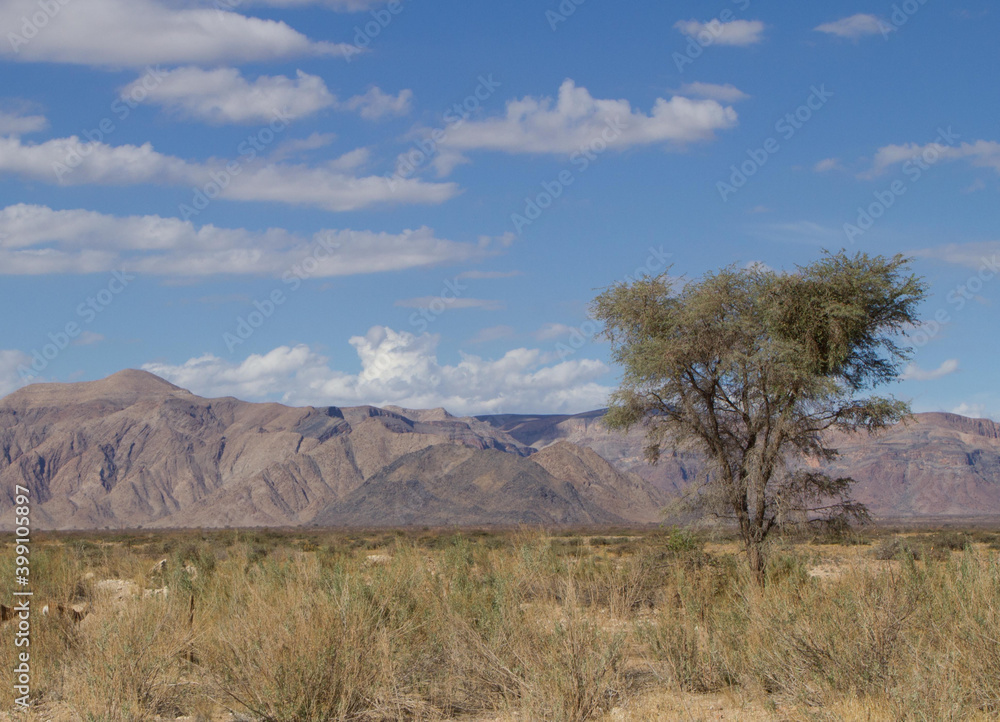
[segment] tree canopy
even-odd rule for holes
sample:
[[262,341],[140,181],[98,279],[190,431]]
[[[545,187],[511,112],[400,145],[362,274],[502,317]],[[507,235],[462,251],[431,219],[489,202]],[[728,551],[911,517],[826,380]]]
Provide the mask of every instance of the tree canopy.
[[745,268],[729,267],[686,283],[663,274],[613,286],[594,299],[591,312],[605,324],[602,334],[612,342],[612,359],[623,367],[623,380],[611,398],[606,423],[612,428],[646,427],[647,458],[655,464],[665,443],[699,450],[708,462],[708,475],[689,497],[707,512],[737,522],[753,570],[762,581],[765,567],[764,540],[777,525],[789,520],[845,520],[867,517],[866,508],[850,499],[851,479],[829,477],[818,469],[837,454],[823,439],[827,429],[877,431],[908,416],[908,404],[888,396],[866,395],[869,390],[896,379],[912,351],[902,343],[907,328],[917,322],[916,310],[926,293],[926,285],[909,271],[909,259],[840,252],[790,272],[778,272],[760,265]]

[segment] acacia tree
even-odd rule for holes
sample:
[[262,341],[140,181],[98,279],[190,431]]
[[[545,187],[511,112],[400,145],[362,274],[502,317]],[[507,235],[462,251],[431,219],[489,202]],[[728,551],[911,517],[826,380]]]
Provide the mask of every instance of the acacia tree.
[[761,266],[722,269],[693,282],[674,282],[665,274],[611,286],[595,299],[590,310],[605,324],[601,334],[612,342],[612,359],[623,366],[622,385],[613,393],[605,422],[611,428],[626,429],[638,424],[646,429],[646,458],[656,464],[663,444],[696,449],[707,461],[706,474],[685,495],[689,507],[737,523],[751,570],[762,584],[766,567],[765,542],[772,530],[789,521],[853,521],[867,518],[867,509],[850,498],[851,478],[832,478],[818,469],[838,453],[825,442],[824,431],[876,431],[907,417],[909,405],[893,398],[864,393],[897,378],[912,349],[899,344],[927,290],[925,284],[909,271],[909,259],[838,252],[792,272],[777,272]]

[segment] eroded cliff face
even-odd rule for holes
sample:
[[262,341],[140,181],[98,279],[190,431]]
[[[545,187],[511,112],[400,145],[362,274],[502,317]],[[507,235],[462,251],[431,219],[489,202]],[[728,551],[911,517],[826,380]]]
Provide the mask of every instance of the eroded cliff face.
[[[0,480],[7,491],[20,484],[32,489],[34,524],[47,528],[268,526],[308,524],[398,460],[439,445],[464,449],[485,459],[477,462],[496,467],[495,475],[532,473],[548,485],[556,478],[527,458],[535,451],[494,426],[475,419],[457,419],[443,410],[416,411],[362,407],[300,408],[198,397],[144,371],[125,371],[100,381],[75,384],[42,384],[30,386],[0,400]],[[517,523],[519,517],[474,512],[458,489],[437,486],[445,514],[459,524]],[[582,506],[569,495],[557,493],[547,518],[575,523],[601,517],[605,510],[592,504],[585,489]],[[604,517],[633,522],[649,518],[649,509],[619,504]],[[0,498],[0,525],[10,527],[12,492]],[[355,514],[351,523],[379,524],[374,507],[370,518]],[[507,490],[514,509],[530,510],[530,504],[513,503],[518,492]],[[447,470],[422,467],[427,474],[443,476]],[[636,481],[622,474],[619,482],[627,486]],[[411,523],[423,523],[419,506]]]

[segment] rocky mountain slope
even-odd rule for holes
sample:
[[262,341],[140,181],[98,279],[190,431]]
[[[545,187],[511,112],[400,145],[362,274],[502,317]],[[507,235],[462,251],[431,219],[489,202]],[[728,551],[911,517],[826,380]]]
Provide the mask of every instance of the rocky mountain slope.
[[[511,415],[456,418],[443,409],[411,410],[395,407],[293,408],[277,404],[201,398],[144,371],[124,371],[100,381],[72,384],[36,384],[0,400],[0,529],[12,527],[14,484],[31,488],[33,525],[43,528],[284,526],[310,524],[367,526],[520,524],[630,524],[654,522],[670,495],[702,473],[698,455],[666,450],[655,467],[644,462],[642,430],[623,434],[605,429],[601,412],[551,416]],[[879,516],[895,517],[1000,515],[1000,424],[948,414],[919,414],[909,423],[899,425],[878,436],[836,434],[829,441],[842,452],[830,471],[856,478],[855,496]]]
[[292,408],[273,403],[253,404],[231,398],[203,399],[146,372],[129,370],[96,382],[30,385],[0,400],[0,528],[11,528],[14,484],[31,488],[33,525],[42,528],[199,527],[292,525],[316,523],[362,524],[617,523],[654,521],[664,495],[639,477],[618,471],[588,450],[568,446],[541,455],[488,422],[453,417],[443,410],[412,411],[369,407]]
[[[1000,424],[984,419],[972,419],[948,413],[923,413],[876,436],[837,434],[830,437],[830,442],[841,454],[828,472],[856,478],[854,497],[867,504],[874,514],[885,517],[957,516],[1000,516]],[[510,415],[477,417],[525,445],[543,449],[552,443],[567,442],[591,448],[618,468],[634,472],[669,494],[700,473],[702,466],[696,453],[664,451],[658,464],[652,467],[643,460],[643,435],[640,428],[624,434],[607,430],[601,422],[601,410],[577,415]]]

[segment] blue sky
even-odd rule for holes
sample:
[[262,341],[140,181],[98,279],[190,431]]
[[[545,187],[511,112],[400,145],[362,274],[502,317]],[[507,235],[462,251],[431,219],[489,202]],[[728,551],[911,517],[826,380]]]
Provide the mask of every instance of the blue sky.
[[94,380],[126,367],[145,368],[200,394],[300,404],[444,406],[455,413],[574,412],[601,406],[618,378],[586,308],[598,290],[646,271],[696,277],[719,266],[759,262],[782,270],[813,261],[823,248],[910,255],[931,286],[913,364],[893,391],[915,407],[1000,418],[996,378],[1000,242],[996,232],[1000,163],[1000,97],[988,84],[1000,74],[995,10],[986,0],[767,4],[750,0],[660,3],[579,2],[429,3],[340,0],[3,0],[0,4],[0,300],[4,309],[0,357],[0,394],[32,381]]

